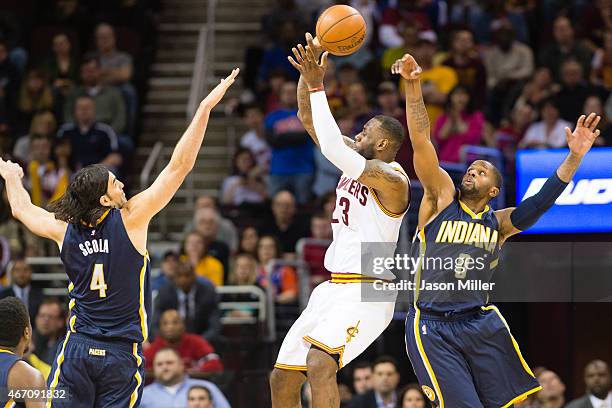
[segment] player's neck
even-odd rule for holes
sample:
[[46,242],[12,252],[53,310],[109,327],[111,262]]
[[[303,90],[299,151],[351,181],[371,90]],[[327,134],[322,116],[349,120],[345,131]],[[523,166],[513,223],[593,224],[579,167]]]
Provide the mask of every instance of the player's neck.
[[19,351],[19,346],[15,347],[9,347],[1,345],[0,346],[0,353],[4,353],[8,352],[16,355],[21,356],[23,355],[23,351],[22,349],[20,354]]
[[460,198],[461,202],[467,206],[470,210],[476,214],[480,213],[485,209],[489,202],[488,198],[468,197],[461,195]]

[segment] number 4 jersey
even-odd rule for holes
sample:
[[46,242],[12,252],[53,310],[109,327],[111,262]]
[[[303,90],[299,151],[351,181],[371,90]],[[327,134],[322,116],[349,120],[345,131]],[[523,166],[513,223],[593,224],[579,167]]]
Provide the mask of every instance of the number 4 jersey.
[[119,209],[111,209],[102,216],[95,225],[69,224],[63,243],[60,256],[70,281],[69,288],[70,303],[69,330],[104,339],[121,339],[139,343],[147,340],[147,316],[150,310],[151,298],[149,283],[149,262],[148,255],[139,254],[129,238]]
[[[324,264],[327,270],[335,274],[347,273],[354,274],[363,274],[361,267],[362,242],[382,243],[386,242],[396,244],[398,239],[400,227],[407,208],[401,213],[394,213],[386,209],[379,200],[374,190],[343,174],[340,179],[336,189],[336,203],[332,219],[333,241],[326,253]],[[408,178],[405,172],[396,161],[389,164]]]

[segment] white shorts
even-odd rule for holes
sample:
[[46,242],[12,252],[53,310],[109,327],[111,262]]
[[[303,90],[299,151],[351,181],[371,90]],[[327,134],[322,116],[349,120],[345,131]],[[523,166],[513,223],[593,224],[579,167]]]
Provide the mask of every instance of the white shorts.
[[317,286],[313,291],[306,308],[292,326],[286,336],[280,348],[275,367],[282,369],[307,371],[306,358],[312,344],[331,354],[339,354],[338,364],[340,369],[362,353],[386,328],[392,320],[397,292],[388,291],[384,297],[389,301],[366,302],[361,300],[361,285],[367,283],[333,283],[326,281]]

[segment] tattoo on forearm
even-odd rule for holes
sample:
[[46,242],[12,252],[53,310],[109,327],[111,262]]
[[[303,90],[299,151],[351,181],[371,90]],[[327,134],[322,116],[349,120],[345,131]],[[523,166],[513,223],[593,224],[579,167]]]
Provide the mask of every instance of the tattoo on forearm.
[[408,109],[408,117],[409,129],[411,124],[415,125],[415,131],[424,131],[428,129],[430,125],[428,116],[426,108],[422,99],[420,97],[418,100],[406,101]]

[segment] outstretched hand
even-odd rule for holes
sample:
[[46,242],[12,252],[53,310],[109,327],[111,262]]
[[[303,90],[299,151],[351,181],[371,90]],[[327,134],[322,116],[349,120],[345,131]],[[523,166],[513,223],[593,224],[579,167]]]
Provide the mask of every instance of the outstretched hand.
[[0,176],[5,179],[7,179],[15,174],[19,178],[23,178],[24,175],[23,170],[20,165],[11,161],[10,160],[6,161],[0,158]]
[[316,46],[310,35],[307,35],[307,42],[310,44],[305,47],[303,47],[301,43],[291,49],[295,57],[288,56],[288,59],[292,66],[298,70],[304,79],[309,88],[312,89],[322,88],[329,54],[327,51],[323,52],[320,63],[315,55],[315,52],[319,52],[318,46]]
[[418,64],[412,55],[406,54],[400,59],[396,60],[393,64],[391,68],[391,74],[400,74],[404,79],[409,80],[418,80],[422,72],[422,68]]
[[234,83],[236,78],[240,71],[239,67],[232,70],[230,75],[225,78],[220,80],[220,82],[206,97],[201,103],[210,109],[215,107],[221,100],[230,86]]
[[600,135],[600,130],[596,128],[601,119],[602,118],[594,113],[588,114],[588,117],[585,115],[580,116],[573,132],[567,127],[565,128],[567,144],[571,152],[581,157],[582,157],[589,151],[596,139]]

